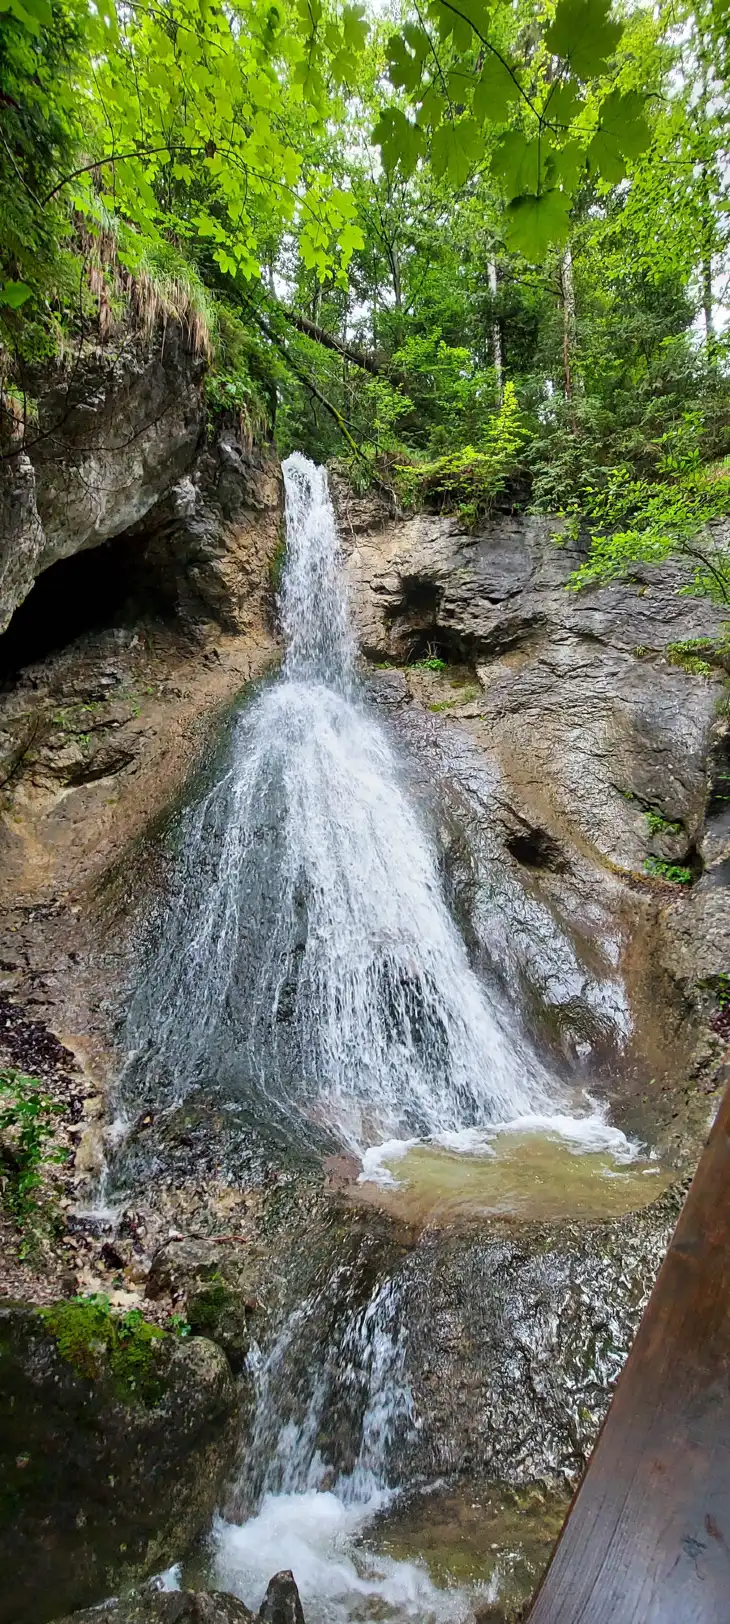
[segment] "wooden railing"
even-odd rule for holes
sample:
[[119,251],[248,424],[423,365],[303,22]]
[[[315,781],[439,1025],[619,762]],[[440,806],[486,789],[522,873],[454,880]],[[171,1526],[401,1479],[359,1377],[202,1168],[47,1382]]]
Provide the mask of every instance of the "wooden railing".
[[529,1617],[529,1624],[730,1624],[730,1087],[723,1101],[603,1427]]

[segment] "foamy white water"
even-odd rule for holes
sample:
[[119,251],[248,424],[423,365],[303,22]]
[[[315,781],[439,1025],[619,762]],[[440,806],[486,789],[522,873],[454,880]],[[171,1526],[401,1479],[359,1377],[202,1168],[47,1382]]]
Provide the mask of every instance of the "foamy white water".
[[[250,1361],[258,1395],[253,1432],[240,1490],[256,1510],[241,1524],[218,1519],[213,1530],[213,1583],[238,1595],[250,1606],[257,1609],[273,1571],[292,1569],[311,1624],[343,1624],[370,1615],[381,1620],[419,1619],[424,1624],[459,1624],[472,1616],[472,1604],[466,1590],[437,1588],[422,1563],[395,1560],[358,1543],[368,1523],[394,1499],[388,1484],[391,1449],[417,1425],[405,1369],[405,1332],[398,1295],[391,1279],[378,1285],[364,1307],[355,1308],[314,1363],[306,1360],[298,1385],[292,1370],[302,1368],[294,1356],[303,1334],[321,1321],[323,1304],[316,1298],[307,1299],[292,1315],[265,1358]],[[353,1418],[354,1458],[344,1468],[322,1457],[318,1440],[334,1411],[344,1408]]]

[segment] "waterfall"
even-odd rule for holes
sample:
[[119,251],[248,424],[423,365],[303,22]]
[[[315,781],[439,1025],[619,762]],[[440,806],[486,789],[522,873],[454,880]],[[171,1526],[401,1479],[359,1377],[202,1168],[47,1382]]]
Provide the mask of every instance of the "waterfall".
[[[242,1513],[253,1512],[244,1522],[217,1521],[214,1531],[213,1583],[239,1595],[250,1605],[258,1605],[272,1570],[292,1566],[309,1616],[325,1624],[345,1624],[368,1617],[390,1620],[412,1618],[422,1624],[464,1624],[472,1615],[467,1592],[437,1588],[423,1564],[381,1556],[357,1543],[365,1525],[393,1499],[388,1487],[390,1451],[415,1427],[412,1398],[405,1371],[403,1323],[398,1291],[391,1279],[378,1284],[365,1306],[352,1309],[311,1359],[311,1337],[328,1305],[315,1295],[296,1308],[265,1358],[251,1360],[257,1395],[256,1415],[239,1491]],[[329,1458],[327,1441],[336,1454],[344,1448],[345,1462]],[[310,1359],[301,1358],[302,1345],[310,1351]],[[345,1434],[334,1440],[340,1422]]]
[[259,1101],[263,1115],[299,1125],[299,1133],[322,1126],[357,1154],[388,1139],[459,1132],[547,1109],[554,1090],[500,997],[477,979],[443,896],[436,847],[410,800],[386,729],[369,708],[359,680],[336,526],[324,471],[296,453],[285,464],[287,545],[280,614],[287,649],[280,675],[239,713],[228,758],[216,782],[182,820],[180,857],[170,907],[129,1017],[130,1080],[154,1073],[158,1094],[176,1100],[211,1078],[240,1099]]
[[[485,1150],[496,1124],[576,1127],[571,1118],[557,1118],[558,1094],[500,994],[477,978],[443,894],[436,843],[413,801],[396,751],[360,680],[335,520],[324,471],[296,454],[285,462],[287,552],[280,607],[285,653],[280,673],[240,707],[222,765],[205,793],[183,814],[169,894],[131,1006],[127,1030],[130,1058],[123,1084],[128,1101],[175,1104],[194,1088],[215,1087],[265,1126],[283,1127],[291,1140],[315,1140],[322,1134],[358,1153],[367,1175],[419,1139],[455,1149]],[[266,1351],[252,1350],[249,1372],[256,1392],[253,1428],[235,1498],[240,1522],[217,1520],[212,1543],[213,1581],[258,1606],[272,1571],[291,1566],[315,1624],[350,1624],[367,1617],[461,1624],[472,1614],[465,1590],[436,1588],[422,1564],[378,1555],[362,1538],[363,1529],[407,1475],[408,1445],[418,1425],[408,1378],[406,1307],[402,1280],[385,1272],[360,1295],[361,1280],[343,1266],[294,1309]]]

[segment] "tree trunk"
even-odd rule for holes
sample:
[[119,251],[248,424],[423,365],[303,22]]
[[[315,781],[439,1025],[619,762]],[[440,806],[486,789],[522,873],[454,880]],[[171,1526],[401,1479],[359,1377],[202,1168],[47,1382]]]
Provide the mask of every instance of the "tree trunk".
[[[491,327],[492,347],[498,399],[501,403],[503,391],[503,354],[501,326],[495,314]],[[495,260],[491,259],[488,262],[488,276],[490,291],[493,299],[496,300],[498,288],[497,267]]]
[[572,255],[569,245],[563,255],[560,274],[561,288],[561,299],[563,315],[563,377],[564,397],[567,402],[572,402],[575,390],[574,355],[576,332],[576,313]]

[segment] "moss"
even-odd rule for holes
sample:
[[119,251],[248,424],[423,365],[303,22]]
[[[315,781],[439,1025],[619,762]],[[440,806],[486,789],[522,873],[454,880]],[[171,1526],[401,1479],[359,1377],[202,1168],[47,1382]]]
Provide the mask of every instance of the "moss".
[[268,566],[269,581],[272,592],[277,595],[280,589],[283,575],[287,549],[285,536],[282,531],[279,536]]
[[681,822],[668,820],[658,809],[652,807],[644,813],[651,834],[667,834],[679,837],[683,832],[683,826]]
[[196,1290],[188,1305],[188,1311],[191,1327],[197,1334],[214,1336],[222,1315],[232,1306],[232,1294],[220,1277],[214,1278],[210,1282]]
[[730,671],[730,640],[726,634],[718,638],[702,637],[671,642],[666,648],[666,656],[670,663],[680,667],[691,674],[710,678],[717,671]]
[[166,1333],[146,1320],[138,1309],[119,1315],[112,1314],[107,1297],[96,1296],[76,1297],[39,1311],[56,1342],[60,1353],[80,1375],[92,1380],[107,1379],[115,1397],[127,1404],[136,1403],[151,1407],[158,1403],[164,1390],[157,1365],[157,1353]]

